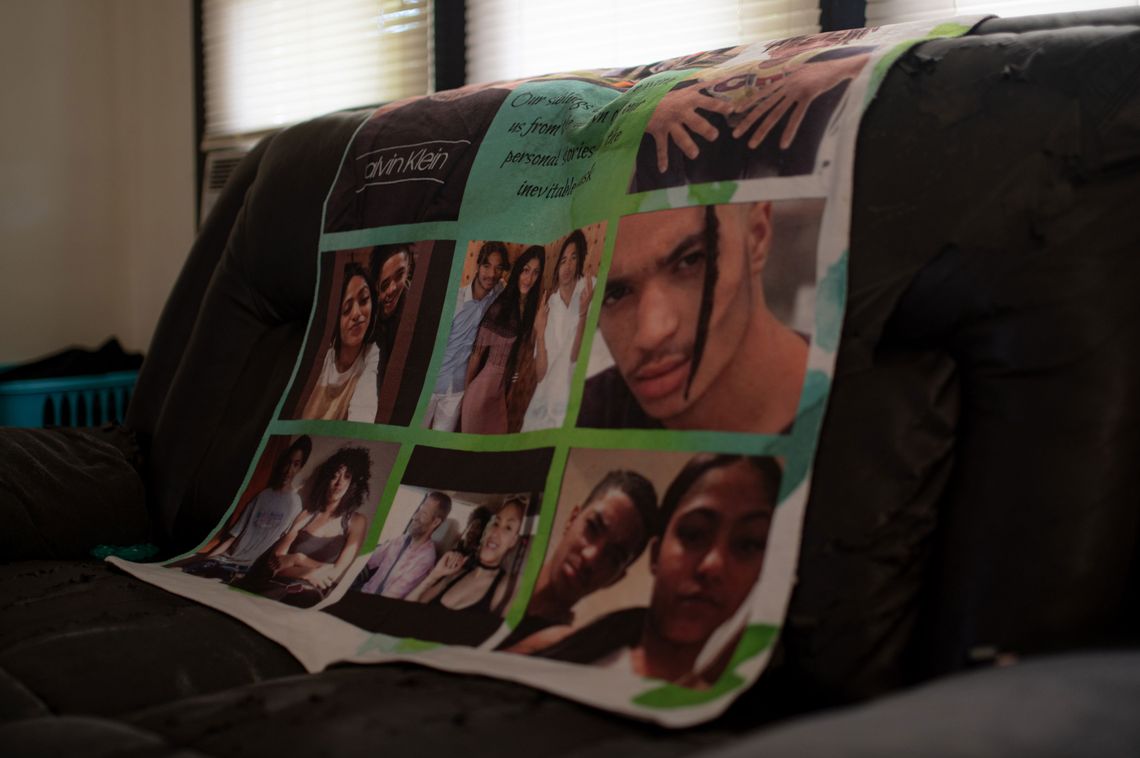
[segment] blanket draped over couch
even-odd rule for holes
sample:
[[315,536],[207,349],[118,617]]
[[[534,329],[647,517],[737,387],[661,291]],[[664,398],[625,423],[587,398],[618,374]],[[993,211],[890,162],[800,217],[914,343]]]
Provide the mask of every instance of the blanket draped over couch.
[[232,614],[282,644],[314,673],[334,663],[402,660],[514,679],[595,705],[678,727],[714,717],[759,676],[774,647],[793,585],[810,470],[829,390],[844,310],[854,148],[859,120],[891,61],[921,40],[963,35],[977,19],[960,19],[775,40],[611,71],[580,71],[464,88],[382,106],[354,134],[326,203],[313,314],[295,370],[232,509],[198,548],[161,568],[113,561],[137,576]]

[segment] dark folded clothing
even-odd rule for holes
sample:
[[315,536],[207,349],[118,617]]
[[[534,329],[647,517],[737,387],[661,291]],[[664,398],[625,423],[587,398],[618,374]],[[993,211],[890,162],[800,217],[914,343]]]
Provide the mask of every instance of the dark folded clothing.
[[116,338],[110,338],[95,351],[79,348],[70,348],[39,359],[0,370],[0,382],[103,374],[126,371],[137,371],[142,365],[143,357],[141,353],[125,351]]

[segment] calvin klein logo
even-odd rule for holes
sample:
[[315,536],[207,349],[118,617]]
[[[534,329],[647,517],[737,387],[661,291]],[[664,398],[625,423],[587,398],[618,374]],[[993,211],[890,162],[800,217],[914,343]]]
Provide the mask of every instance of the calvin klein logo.
[[376,149],[355,157],[362,172],[363,180],[358,188],[358,192],[371,185],[394,184],[412,181],[426,181],[443,184],[444,169],[454,153],[471,144],[469,140],[436,140]]

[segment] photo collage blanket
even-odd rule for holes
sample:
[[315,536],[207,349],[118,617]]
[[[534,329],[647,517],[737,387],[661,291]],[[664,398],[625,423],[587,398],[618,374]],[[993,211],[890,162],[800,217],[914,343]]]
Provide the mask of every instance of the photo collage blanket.
[[406,661],[522,682],[587,704],[674,727],[715,718],[761,674],[776,643],[794,585],[804,510],[844,316],[854,151],[859,121],[892,61],[921,40],[965,34],[976,18],[817,34],[706,52],[632,68],[582,71],[473,86],[384,105],[363,122],[348,146],[324,209],[313,310],[294,374],[226,516],[197,549],[164,564],[114,563],[146,581],[226,612],[286,647],[311,672],[339,662]]

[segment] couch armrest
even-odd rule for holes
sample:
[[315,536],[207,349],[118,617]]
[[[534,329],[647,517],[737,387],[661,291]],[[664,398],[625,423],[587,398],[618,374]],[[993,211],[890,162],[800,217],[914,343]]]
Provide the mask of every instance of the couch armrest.
[[124,428],[109,425],[101,428],[73,429],[30,429],[0,428],[0,561],[46,558],[66,559],[88,557],[90,549],[97,544],[131,544],[146,540],[149,528],[143,483],[136,469],[138,450],[133,434]]

